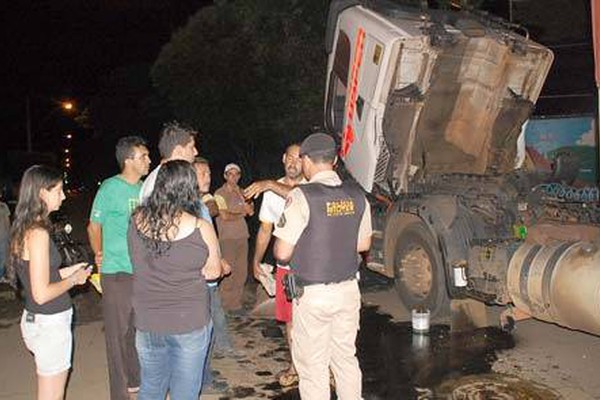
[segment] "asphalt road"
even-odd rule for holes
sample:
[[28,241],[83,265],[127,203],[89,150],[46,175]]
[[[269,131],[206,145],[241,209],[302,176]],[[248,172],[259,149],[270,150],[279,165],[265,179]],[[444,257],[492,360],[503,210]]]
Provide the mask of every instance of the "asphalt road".
[[[433,325],[428,335],[413,334],[410,321],[402,321],[408,315],[399,305],[395,293],[384,281],[368,276],[363,279],[363,306],[358,344],[366,400],[383,399],[432,399],[443,398],[466,399],[548,399],[559,398],[580,400],[600,398],[600,384],[596,377],[600,356],[600,338],[532,320],[519,323],[512,334],[491,327],[453,334],[447,325]],[[229,330],[235,349],[235,356],[219,357],[212,362],[218,379],[228,387],[223,393],[202,395],[202,399],[299,399],[297,388],[282,389],[277,382],[275,375],[286,366],[288,355],[280,326],[269,316],[272,309],[268,301],[260,308],[261,316],[251,314],[229,318]],[[67,399],[108,399],[108,389],[104,348],[103,325],[100,319],[100,296],[92,290],[75,295],[76,313],[74,368],[70,381]],[[30,399],[34,397],[35,387],[33,360],[22,344],[18,324],[21,304],[6,286],[0,286],[0,398],[10,400]],[[246,289],[246,309],[251,310],[256,301],[254,293],[262,293],[251,282]]]
[[[415,340],[414,334],[410,354],[428,361],[421,361],[418,368],[425,383],[423,391],[407,398],[427,399],[440,397],[458,399],[475,399],[500,398],[517,399],[556,398],[576,400],[600,399],[600,382],[597,378],[597,369],[600,364],[600,337],[571,330],[533,319],[518,322],[515,328],[510,334],[493,327],[497,322],[498,310],[488,310],[488,323],[493,326],[472,331],[446,334],[446,326],[434,326],[423,350],[423,341]],[[363,294],[363,304],[377,307],[378,313],[390,316],[397,326],[409,326],[410,315],[400,302],[392,286],[379,285],[376,290],[364,289]],[[496,391],[496,395],[491,395],[490,388]],[[414,387],[422,387],[415,383]],[[447,359],[449,352],[451,360]]]
[[[600,357],[600,337],[572,331],[543,322],[532,320],[519,322],[513,332],[507,334],[494,326],[454,333],[447,324],[434,324],[427,335],[415,334],[412,330],[408,312],[401,305],[390,281],[366,270],[362,276],[363,305],[358,343],[358,354],[363,372],[364,396],[365,400],[386,399],[550,399],[557,398],[577,400],[600,399],[600,380],[596,378]],[[272,302],[261,303],[266,297],[263,291],[250,281],[246,288],[245,308],[249,311],[244,315],[229,318],[229,331],[235,347],[235,356],[217,357],[212,363],[218,379],[227,389],[221,393],[203,394],[201,399],[257,399],[261,398],[299,399],[297,388],[280,388],[275,375],[287,365],[289,358],[281,327],[272,319]],[[67,399],[108,399],[108,387],[100,296],[90,288],[74,295],[76,310],[74,366],[69,385]],[[21,341],[18,322],[22,306],[5,284],[0,287],[0,399],[17,400],[34,398],[35,381],[33,360]],[[88,212],[90,198],[84,201],[66,202],[65,208],[72,219],[76,238],[85,238],[84,221]],[[262,306],[251,311],[259,302]]]

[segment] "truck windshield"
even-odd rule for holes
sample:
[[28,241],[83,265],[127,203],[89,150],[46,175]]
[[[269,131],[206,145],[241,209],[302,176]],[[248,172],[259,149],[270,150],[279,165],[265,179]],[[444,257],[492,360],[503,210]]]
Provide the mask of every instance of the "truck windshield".
[[348,82],[348,78],[350,58],[350,42],[348,36],[343,30],[339,30],[338,38],[335,53],[334,63],[330,78],[330,84],[328,90],[327,122],[331,130],[338,134],[342,132]]

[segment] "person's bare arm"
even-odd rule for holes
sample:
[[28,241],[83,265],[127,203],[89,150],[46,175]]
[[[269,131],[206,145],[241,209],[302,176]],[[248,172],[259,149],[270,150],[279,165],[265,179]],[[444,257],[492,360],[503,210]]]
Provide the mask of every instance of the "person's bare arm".
[[282,197],[286,197],[293,187],[277,181],[273,180],[263,180],[254,182],[246,188],[244,190],[243,194],[246,199],[257,198],[261,194],[266,191],[271,191]]
[[215,200],[209,200],[205,202],[205,204],[209,211],[210,216],[214,218],[215,217],[218,215],[219,215],[219,209],[217,204]]
[[245,212],[245,216],[247,216],[252,217],[254,214],[254,205],[253,201],[247,201],[244,206]]
[[94,253],[95,262],[98,268],[98,272],[100,272],[102,261],[102,225],[96,222],[90,221],[88,225],[87,230],[90,245]]
[[231,267],[229,263],[223,257],[221,260],[221,273],[223,276],[231,274]]
[[226,221],[230,221],[242,218],[245,216],[245,212],[244,205],[234,206],[229,205],[225,200],[224,197],[216,193],[214,198],[219,210],[219,217]]
[[263,273],[259,266],[263,259],[270,241],[273,225],[272,223],[268,222],[261,221],[257,234],[256,238],[255,249],[253,259],[253,268],[254,276],[257,280]]
[[44,304],[52,300],[65,293],[75,285],[84,283],[89,275],[90,271],[84,268],[87,263],[80,263],[73,266],[73,272],[59,282],[50,283],[50,250],[49,243],[50,239],[47,231],[42,229],[35,229],[28,233],[26,249],[29,259],[29,275],[33,300],[38,304]]
[[357,243],[357,253],[360,253],[366,251],[370,249],[372,236],[371,235],[361,238]]
[[359,228],[358,238],[357,245],[357,253],[368,251],[371,245],[372,235],[372,229],[371,212],[370,203],[366,202],[364,211],[361,220]]
[[219,216],[228,221],[243,218],[247,216],[252,216],[254,213],[254,207],[253,203],[245,203],[242,205],[234,208],[224,209],[219,209]]
[[295,245],[293,245],[280,238],[277,238],[274,245],[273,253],[277,261],[287,265],[291,259],[294,251]]
[[207,222],[200,219],[198,221],[198,228],[199,228],[203,239],[207,245],[209,250],[209,255],[207,260],[202,269],[202,274],[206,280],[213,280],[218,279],[221,275],[222,269],[220,248],[214,228]]
[[226,210],[219,210],[219,216],[224,219],[222,220],[229,221],[239,219],[244,217],[245,213],[246,212],[237,212]]
[[62,280],[63,279],[67,278],[77,271],[82,268],[82,266],[85,268],[92,267],[86,262],[82,262],[69,266],[65,267],[61,267],[59,270],[59,274]]

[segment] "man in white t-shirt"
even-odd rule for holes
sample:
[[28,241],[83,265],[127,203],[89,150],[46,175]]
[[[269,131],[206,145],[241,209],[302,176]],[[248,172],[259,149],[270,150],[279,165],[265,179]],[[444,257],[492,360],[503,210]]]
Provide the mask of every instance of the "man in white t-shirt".
[[[255,278],[259,280],[261,275],[266,273],[260,267],[271,238],[274,224],[278,222],[284,210],[286,196],[294,187],[303,181],[301,160],[299,156],[300,148],[299,144],[291,144],[286,150],[282,158],[285,171],[285,176],[277,180],[266,180],[254,182],[244,190],[244,197],[249,198],[255,198],[264,192],[263,198],[259,214],[260,227],[257,233],[255,249],[253,260],[253,269]],[[276,320],[286,323],[286,335],[288,343],[291,349],[291,336],[292,309],[291,302],[287,301],[283,290],[282,279],[289,267],[277,265],[276,277],[275,312]],[[292,362],[288,368],[279,374],[279,383],[283,386],[288,386],[297,382],[297,375]]]

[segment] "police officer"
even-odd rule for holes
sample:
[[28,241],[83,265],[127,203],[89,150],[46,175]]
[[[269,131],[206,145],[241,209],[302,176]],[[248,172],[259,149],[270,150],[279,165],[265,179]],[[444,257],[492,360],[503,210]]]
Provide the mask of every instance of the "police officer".
[[321,133],[309,135],[302,143],[300,153],[304,175],[310,181],[293,189],[288,195],[284,212],[274,231],[276,239],[274,250],[275,258],[284,263],[289,261],[297,284],[303,287],[302,294],[294,300],[293,308],[294,322],[292,330],[292,354],[299,376],[299,387],[301,398],[311,400],[330,399],[329,378],[329,366],[334,374],[337,395],[340,400],[361,399],[361,373],[356,353],[355,342],[359,326],[360,294],[356,277],[359,264],[358,253],[369,249],[372,231],[369,204],[360,188],[352,183],[343,183],[333,169],[337,160],[335,142],[331,136]]

